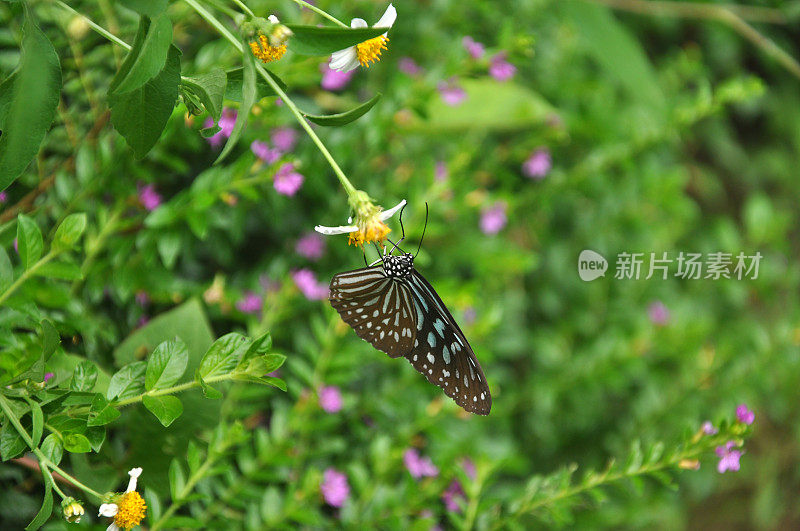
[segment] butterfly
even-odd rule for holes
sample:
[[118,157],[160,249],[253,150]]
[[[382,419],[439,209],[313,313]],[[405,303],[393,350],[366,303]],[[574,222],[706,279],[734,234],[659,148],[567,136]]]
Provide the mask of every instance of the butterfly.
[[491,395],[484,373],[467,339],[439,296],[430,284],[413,266],[414,254],[391,255],[394,248],[370,266],[334,275],[330,284],[329,301],[346,323],[353,328],[357,335],[393,358],[403,356],[432,383],[438,386],[461,407],[470,412],[488,416],[491,408]]

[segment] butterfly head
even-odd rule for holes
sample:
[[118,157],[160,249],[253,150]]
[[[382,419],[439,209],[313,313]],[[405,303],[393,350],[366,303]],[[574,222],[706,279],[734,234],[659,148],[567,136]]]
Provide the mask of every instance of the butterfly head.
[[382,257],[383,265],[384,270],[389,277],[394,277],[405,278],[411,274],[413,267],[413,255],[410,253],[406,253],[398,256],[388,255]]

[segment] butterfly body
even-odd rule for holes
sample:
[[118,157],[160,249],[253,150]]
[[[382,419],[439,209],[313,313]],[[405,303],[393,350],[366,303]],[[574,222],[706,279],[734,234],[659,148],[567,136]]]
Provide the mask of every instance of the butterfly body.
[[485,415],[491,410],[491,395],[483,372],[465,336],[434,289],[413,267],[413,255],[406,253],[398,256],[383,255],[380,265],[337,274],[331,281],[329,300],[345,322],[353,328],[357,335],[393,358],[403,356],[432,383],[440,387],[465,410]]

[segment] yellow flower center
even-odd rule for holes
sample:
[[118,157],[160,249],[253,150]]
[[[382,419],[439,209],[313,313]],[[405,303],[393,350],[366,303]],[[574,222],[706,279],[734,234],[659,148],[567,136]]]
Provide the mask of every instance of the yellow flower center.
[[371,62],[379,62],[382,51],[383,50],[387,49],[386,43],[389,41],[388,37],[382,35],[358,44],[356,45],[357,53],[357,57],[361,65],[365,67],[369,67]]
[[359,226],[359,230],[349,233],[348,245],[352,245],[363,246],[364,243],[378,242],[379,243],[383,242],[391,230],[388,226],[376,217],[369,220],[364,224]]
[[285,53],[287,49],[287,45],[285,44],[275,47],[270,45],[266,35],[259,35],[258,42],[250,42],[249,45],[254,56],[262,61],[262,62],[267,63],[279,60]]
[[146,505],[142,497],[135,491],[124,493],[117,502],[118,511],[114,518],[114,522],[119,528],[126,529],[130,529],[140,524],[145,516]]

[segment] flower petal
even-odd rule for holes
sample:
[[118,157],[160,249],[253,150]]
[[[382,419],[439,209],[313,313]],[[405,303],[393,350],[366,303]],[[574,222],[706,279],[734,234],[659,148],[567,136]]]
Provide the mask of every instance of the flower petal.
[[117,504],[101,504],[99,511],[98,516],[112,517],[116,515],[118,511],[118,507]]
[[137,479],[141,475],[142,471],[142,467],[138,467],[130,470],[128,474],[129,474],[130,478],[128,486],[126,492],[130,492],[136,489]]
[[379,20],[373,27],[386,28],[391,28],[397,17],[397,12],[395,7],[390,3],[385,12]]
[[279,22],[279,19],[273,14],[274,15],[269,15],[268,19],[271,23],[276,24],[280,23]]
[[120,531],[120,528],[113,522],[107,527],[107,531]]
[[343,50],[336,51],[331,55],[331,59],[329,65],[330,69],[342,72],[347,72],[354,69],[359,64],[355,47],[350,47]]
[[381,221],[385,221],[391,217],[395,213],[404,206],[407,204],[405,199],[399,203],[395,206],[388,210],[384,211],[380,213],[379,217]]
[[351,28],[364,28],[368,27],[368,26],[367,22],[363,19],[359,18],[356,18],[351,20]]
[[328,235],[347,234],[354,231],[358,230],[358,227],[353,225],[346,226],[330,227],[318,225],[319,226],[315,226],[315,231],[316,231],[322,234]]

